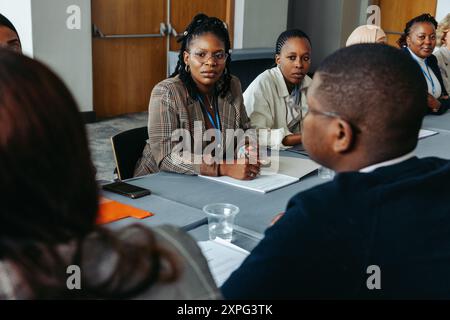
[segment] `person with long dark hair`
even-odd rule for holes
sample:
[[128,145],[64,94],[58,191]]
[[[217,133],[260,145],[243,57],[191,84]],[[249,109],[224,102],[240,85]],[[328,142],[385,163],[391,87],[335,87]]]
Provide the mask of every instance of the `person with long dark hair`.
[[[150,229],[142,225],[134,225],[115,231],[96,225],[99,197],[94,171],[82,118],[73,97],[61,80],[45,66],[38,62],[9,50],[0,49],[0,288],[0,299],[69,299],[74,298],[117,299],[128,298],[151,299],[206,299],[220,297],[208,268],[207,263],[194,240],[176,227],[164,226]],[[67,283],[69,266],[79,266],[81,290],[69,290]]]
[[307,74],[311,65],[311,45],[309,37],[302,31],[297,29],[293,29],[282,32],[276,41],[275,52],[275,58],[276,66],[260,74],[249,86],[244,93],[244,103],[251,120],[252,127],[260,131],[260,140],[263,144],[265,137],[261,135],[261,129],[268,132],[265,144],[273,148],[277,148],[282,145],[291,146],[301,143],[301,124],[303,117],[307,110],[306,97],[305,93],[312,80]]
[[436,45],[436,29],[438,25],[437,21],[429,14],[423,14],[414,18],[407,22],[404,32],[396,43],[418,63],[427,82],[428,100],[427,98],[428,113],[439,115],[445,113],[450,106],[450,102],[438,64],[437,58],[433,55],[433,51]]
[[21,42],[18,33],[16,29],[9,19],[7,19],[4,15],[0,14],[0,47],[4,47],[12,50],[18,52],[22,52]]
[[[242,139],[235,143],[235,133],[244,131],[250,128],[250,123],[244,107],[240,83],[238,79],[230,73],[230,41],[228,31],[222,20],[202,14],[197,14],[180,37],[181,47],[178,61],[174,74],[154,87],[150,98],[148,127],[149,139],[135,170],[135,176],[157,172],[162,170],[192,175],[198,174],[212,176],[228,176],[239,179],[249,180],[255,178],[261,169],[258,161],[238,161],[234,153],[245,144]],[[204,139],[205,132],[213,133],[209,139]],[[213,148],[212,152],[206,152],[209,148]]]

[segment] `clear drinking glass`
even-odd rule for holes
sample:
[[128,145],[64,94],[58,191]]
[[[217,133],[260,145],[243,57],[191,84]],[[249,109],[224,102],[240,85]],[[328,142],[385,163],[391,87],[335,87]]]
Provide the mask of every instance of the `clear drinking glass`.
[[336,173],[332,170],[328,168],[321,166],[318,170],[318,174],[319,178],[324,179],[330,180],[334,178],[335,174]]
[[226,241],[231,242],[234,225],[234,220],[239,211],[239,207],[231,204],[223,203],[212,203],[214,204],[209,204],[203,207],[203,211],[207,214],[208,220],[209,239],[213,240],[218,237]]

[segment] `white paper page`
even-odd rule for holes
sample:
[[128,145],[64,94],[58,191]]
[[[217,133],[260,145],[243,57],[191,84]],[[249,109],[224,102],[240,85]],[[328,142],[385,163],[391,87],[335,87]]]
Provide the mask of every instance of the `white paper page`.
[[212,241],[210,240],[197,242],[208,263],[212,275],[218,287],[221,287],[224,282],[230,277],[231,273],[237,269],[249,254],[249,252],[235,245],[216,237],[216,240]]
[[298,178],[293,177],[281,174],[274,174],[263,168],[260,174],[255,179],[251,180],[240,180],[236,179],[226,176],[216,177],[204,176],[200,176],[200,177],[242,188],[263,193],[269,192],[280,188],[298,181]]
[[425,138],[433,135],[438,134],[438,132],[429,130],[421,129],[419,133],[419,139]]
[[278,170],[278,173],[294,177],[299,179],[316,170],[321,166],[313,161],[309,159],[305,159],[292,157],[279,156],[279,157],[272,159],[271,167],[266,169],[271,170]]

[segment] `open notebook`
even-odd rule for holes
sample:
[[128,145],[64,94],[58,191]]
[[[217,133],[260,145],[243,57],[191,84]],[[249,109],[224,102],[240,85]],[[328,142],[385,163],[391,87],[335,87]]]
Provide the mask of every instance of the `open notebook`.
[[272,159],[271,166],[267,168],[262,168],[261,173],[258,177],[252,180],[240,180],[225,176],[218,177],[200,176],[200,177],[227,184],[237,187],[262,193],[266,193],[278,189],[296,182],[301,178],[318,169],[321,166],[309,159],[304,159],[280,156],[280,157]]

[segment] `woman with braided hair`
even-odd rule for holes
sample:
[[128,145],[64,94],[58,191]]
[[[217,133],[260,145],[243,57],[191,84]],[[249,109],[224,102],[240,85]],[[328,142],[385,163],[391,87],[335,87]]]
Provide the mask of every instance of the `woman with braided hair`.
[[[181,47],[175,72],[170,77],[156,85],[152,92],[149,105],[149,115],[148,126],[149,140],[136,167],[135,176],[157,172],[161,170],[193,175],[198,174],[212,176],[228,176],[239,179],[248,180],[255,178],[261,169],[258,161],[238,161],[234,156],[236,149],[235,133],[240,130],[242,132],[250,128],[250,123],[244,107],[241,89],[239,80],[230,74],[230,40],[226,25],[219,19],[198,13],[180,37]],[[211,145],[215,148],[209,155],[206,151]],[[212,132],[210,140],[203,138]],[[178,147],[183,144],[183,151]]]
[[[267,145],[273,148],[278,148],[281,144],[285,146],[292,146],[301,143],[301,122],[307,110],[306,97],[305,93],[312,80],[307,74],[311,64],[311,46],[309,38],[305,33],[298,29],[286,30],[279,35],[276,44],[275,59],[276,67],[265,71],[256,78],[249,86],[244,93],[244,102],[251,121],[251,127],[258,129],[270,129],[267,139]],[[260,134],[260,142],[262,138]]]

